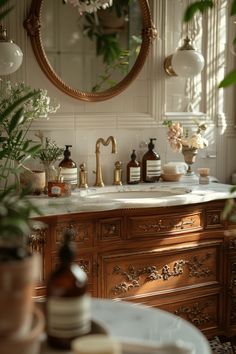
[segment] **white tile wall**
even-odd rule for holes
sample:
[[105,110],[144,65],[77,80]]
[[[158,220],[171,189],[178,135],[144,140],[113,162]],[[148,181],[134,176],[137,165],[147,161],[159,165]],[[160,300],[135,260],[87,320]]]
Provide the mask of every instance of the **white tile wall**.
[[[97,102],[88,103],[74,99],[61,92],[51,83],[40,69],[32,51],[30,42],[23,25],[17,29],[13,26],[10,35],[21,47],[24,53],[24,64],[17,74],[12,75],[11,79],[22,80],[35,87],[46,88],[51,98],[60,103],[61,107],[55,116],[46,121],[34,122],[33,130],[44,129],[45,135],[52,137],[59,145],[72,144],[72,157],[78,165],[83,162],[87,164],[89,182],[90,186],[94,183],[95,155],[95,143],[98,137],[106,138],[112,134],[116,137],[119,153],[115,156],[111,154],[111,146],[101,148],[101,158],[103,169],[104,180],[106,184],[111,184],[113,180],[114,161],[119,160],[123,163],[123,180],[126,180],[126,165],[130,158],[131,149],[136,149],[140,158],[146,150],[140,147],[140,142],[148,142],[150,137],[157,137],[156,148],[161,156],[163,163],[170,161],[183,161],[182,155],[173,153],[166,141],[166,130],[162,127],[161,122],[165,111],[180,111],[184,109],[189,101],[185,91],[185,81],[179,78],[170,78],[163,74],[162,64],[165,56],[171,54],[178,44],[182,29],[181,21],[184,2],[179,0],[163,0],[163,4],[166,3],[166,24],[163,17],[161,32],[163,36],[155,47],[158,52],[150,52],[147,63],[136,80],[120,95],[104,102]],[[218,132],[213,126],[209,131],[210,146],[208,150],[200,152],[195,167],[200,167],[210,166],[211,174],[219,176],[228,181],[231,173],[236,169],[236,161],[233,155],[227,155],[227,168],[222,164],[223,173],[215,157],[210,158],[206,155],[216,155],[217,147],[216,148]],[[10,16],[10,21],[14,22],[20,16],[22,24],[32,0],[19,0],[15,2],[16,7]],[[228,148],[231,152],[235,147],[235,135],[232,135]],[[157,9],[153,16],[156,20],[160,15]],[[156,81],[153,86],[152,80],[154,76]],[[158,27],[160,23],[154,23]],[[152,60],[152,54],[156,61]],[[38,163],[33,161],[34,165]]]

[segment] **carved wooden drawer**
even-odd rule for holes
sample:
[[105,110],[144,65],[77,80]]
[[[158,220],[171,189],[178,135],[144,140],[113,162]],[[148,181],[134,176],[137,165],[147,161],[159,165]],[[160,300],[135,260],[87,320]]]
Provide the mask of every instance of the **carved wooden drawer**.
[[180,301],[176,302],[175,298],[170,299],[170,303],[163,305],[158,305],[158,308],[168,311],[190,322],[201,330],[205,332],[220,329],[222,324],[221,302],[220,293],[215,293],[215,294],[200,296],[193,298],[183,300],[185,301]]
[[136,216],[128,218],[128,239],[146,237],[154,237],[171,234],[182,233],[186,232],[199,230],[203,229],[202,213],[199,211],[194,213],[184,214],[176,213],[164,215],[144,216]]
[[102,219],[98,221],[98,242],[114,241],[123,239],[122,238],[123,222],[123,218],[108,218],[106,219]]
[[222,209],[216,209],[218,210],[214,210],[206,211],[206,229],[213,229],[224,228],[224,223],[221,217]]
[[87,247],[92,246],[95,235],[95,227],[93,223],[91,222],[78,222],[74,220],[73,220],[63,223],[59,223],[55,225],[52,236],[52,248],[53,250],[58,249],[62,242],[64,234],[67,229],[71,230],[73,233],[73,240],[76,244],[78,247],[78,249],[85,247]]
[[203,245],[187,244],[178,248],[171,246],[167,248],[161,248],[137,252],[112,255],[102,255],[100,261],[100,271],[99,273],[103,280],[103,284],[100,290],[99,296],[110,298],[119,298],[140,296],[144,294],[157,293],[163,291],[170,291],[191,287],[197,287],[212,284],[218,284],[221,280],[220,270],[222,269],[222,260],[220,256],[221,242],[208,242]]

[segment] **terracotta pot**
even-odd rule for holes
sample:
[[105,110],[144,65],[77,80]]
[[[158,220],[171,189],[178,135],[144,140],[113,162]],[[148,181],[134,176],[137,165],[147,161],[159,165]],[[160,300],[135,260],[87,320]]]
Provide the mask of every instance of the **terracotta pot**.
[[11,354],[15,353],[26,354],[39,354],[41,345],[41,335],[44,330],[45,322],[43,313],[39,309],[35,307],[33,310],[32,322],[29,331],[23,336],[17,337],[6,337],[0,340],[0,354]]
[[20,174],[20,184],[22,187],[26,187],[30,188],[30,193],[32,194],[36,194],[36,195],[40,194],[44,192],[45,184],[45,171],[34,170],[32,171],[26,171]]
[[[13,335],[22,336],[28,333],[32,322],[33,304],[34,283],[36,279],[37,270],[39,265],[39,259],[37,255],[33,256],[29,256],[24,259],[11,261],[0,262],[0,337],[12,336]],[[1,349],[0,352],[2,354]]]

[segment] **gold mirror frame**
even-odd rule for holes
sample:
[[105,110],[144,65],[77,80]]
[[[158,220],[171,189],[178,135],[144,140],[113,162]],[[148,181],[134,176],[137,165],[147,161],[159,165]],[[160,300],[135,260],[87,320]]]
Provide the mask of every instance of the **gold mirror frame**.
[[30,38],[33,50],[37,60],[41,68],[51,82],[59,89],[71,97],[81,100],[90,102],[103,101],[111,98],[119,94],[126,89],[137,76],[141,70],[144,64],[149,51],[152,40],[157,37],[157,32],[152,22],[148,0],[138,0],[140,5],[141,12],[143,16],[142,42],[140,51],[136,60],[132,68],[126,76],[116,85],[111,88],[99,93],[85,92],[73,88],[66,84],[56,73],[50,64],[44,51],[40,29],[41,27],[41,13],[43,0],[32,0],[30,11],[28,16],[24,22],[24,26]]

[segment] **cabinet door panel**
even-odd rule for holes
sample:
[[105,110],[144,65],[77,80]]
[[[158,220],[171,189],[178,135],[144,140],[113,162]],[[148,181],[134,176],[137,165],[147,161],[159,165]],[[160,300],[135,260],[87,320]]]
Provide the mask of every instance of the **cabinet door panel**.
[[199,287],[203,285],[216,284],[220,282],[220,268],[221,260],[220,253],[221,243],[217,242],[200,246],[190,244],[177,248],[171,245],[168,249],[162,248],[140,252],[126,253],[114,255],[103,255],[101,258],[101,274],[103,282],[101,292],[101,296],[111,298],[119,298],[149,294],[153,292],[168,291],[172,292],[176,289],[192,287]]
[[102,219],[98,221],[98,242],[100,243],[104,243],[112,241],[118,241],[125,237],[124,236],[122,232],[123,230],[123,219],[121,218],[111,218],[107,219]]
[[55,225],[52,236],[52,249],[55,250],[61,245],[65,231],[70,229],[73,233],[73,241],[75,242],[79,249],[82,247],[87,247],[92,246],[95,235],[95,227],[93,223],[87,222],[77,222],[73,220],[63,223],[59,223]]

